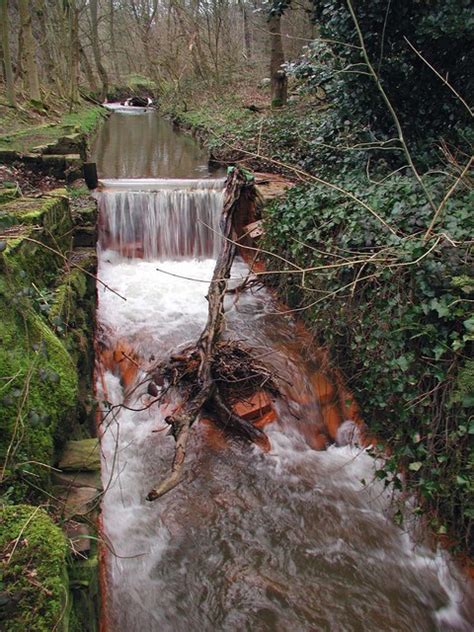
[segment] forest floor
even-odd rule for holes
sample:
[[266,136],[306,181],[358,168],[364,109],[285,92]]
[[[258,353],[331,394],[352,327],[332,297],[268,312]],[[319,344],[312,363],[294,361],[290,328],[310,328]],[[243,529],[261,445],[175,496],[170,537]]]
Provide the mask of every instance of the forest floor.
[[270,108],[270,95],[268,87],[236,88],[219,95],[201,94],[196,99],[192,98],[186,103],[186,107],[166,104],[163,105],[163,113],[168,116],[183,130],[190,130],[210,151],[211,159],[224,164],[237,162],[243,166],[257,170],[295,175],[294,168],[305,168],[305,162],[314,149],[308,145],[311,130],[320,122],[322,113],[329,107],[325,101],[311,96],[291,95],[288,104],[282,108],[274,109]]

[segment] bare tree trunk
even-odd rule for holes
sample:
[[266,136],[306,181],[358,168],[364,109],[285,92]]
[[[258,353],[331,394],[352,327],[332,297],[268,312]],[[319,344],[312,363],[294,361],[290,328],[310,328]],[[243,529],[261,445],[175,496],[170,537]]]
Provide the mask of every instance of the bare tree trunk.
[[41,102],[41,97],[40,88],[36,58],[36,48],[33,36],[31,22],[31,12],[28,0],[19,0],[19,7],[20,17],[23,33],[23,48],[26,70],[29,97],[33,100]]
[[52,3],[46,0],[37,0],[36,5],[36,14],[41,36],[40,48],[42,57],[44,61],[43,69],[46,76],[51,79],[54,83],[60,96],[67,96],[68,93],[67,80],[68,71],[67,62],[68,55],[64,55],[64,46],[69,37],[68,28],[65,22],[66,17],[64,11],[62,3]]
[[269,27],[271,43],[270,73],[271,79],[271,95],[273,107],[280,107],[286,104],[287,100],[287,80],[286,73],[282,67],[285,61],[284,57],[281,33],[281,16],[277,15],[272,15],[269,20]]
[[120,69],[117,56],[117,52],[115,38],[115,15],[114,0],[110,0],[109,5],[109,16],[110,36],[110,40],[112,59],[113,67],[115,75],[115,80],[120,83]]
[[240,0],[238,2],[242,12],[243,28],[244,54],[247,60],[250,61],[252,57],[252,46],[251,35],[249,26],[248,13],[248,9],[246,5],[245,0]]
[[41,39],[39,46],[43,63],[43,68],[47,77],[51,78],[56,77],[58,68],[56,68],[52,57],[50,40],[47,25],[47,13],[44,0],[37,0],[35,4],[35,12],[40,31]]
[[78,26],[78,10],[76,4],[76,0],[69,0],[67,7],[68,15],[69,44],[68,51],[69,97],[69,105],[70,111],[79,101],[78,73],[79,69],[79,49]]
[[8,0],[0,0],[0,17],[1,39],[1,43],[3,54],[3,64],[7,95],[8,102],[11,106],[16,107],[16,101],[14,85],[14,81],[11,58],[8,29]]
[[81,66],[85,75],[90,88],[93,93],[97,94],[98,90],[98,87],[95,75],[94,74],[91,65],[83,47],[79,41],[79,53],[81,62]]
[[23,44],[24,40],[23,33],[23,29],[20,21],[18,30],[17,45],[17,56],[15,72],[15,81],[22,80],[22,83],[24,83],[23,78],[24,73],[23,70]]
[[98,15],[97,0],[90,0],[90,7],[92,30],[91,37],[92,41],[92,45],[95,63],[102,83],[102,92],[101,97],[103,101],[106,97],[108,88],[108,78],[107,73],[102,63],[99,44],[98,29]]

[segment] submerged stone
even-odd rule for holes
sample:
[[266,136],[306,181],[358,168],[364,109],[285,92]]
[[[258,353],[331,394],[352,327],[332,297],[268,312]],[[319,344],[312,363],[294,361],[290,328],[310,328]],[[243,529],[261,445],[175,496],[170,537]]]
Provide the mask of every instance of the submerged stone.
[[[264,391],[259,391],[247,399],[235,403],[232,407],[234,412],[241,417],[249,421],[258,420],[266,415],[273,412],[272,407],[271,397]],[[274,412],[272,421],[275,417]]]

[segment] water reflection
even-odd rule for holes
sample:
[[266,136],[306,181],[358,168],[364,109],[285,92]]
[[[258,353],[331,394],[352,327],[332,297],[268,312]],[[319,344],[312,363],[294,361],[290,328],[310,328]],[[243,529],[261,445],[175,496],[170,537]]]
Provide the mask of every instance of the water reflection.
[[159,177],[192,178],[222,175],[214,171],[210,173],[207,153],[192,138],[174,130],[172,124],[162,118],[154,111],[140,115],[114,113],[103,126],[98,136],[92,152],[92,160],[97,162],[99,177],[120,178],[155,178]]

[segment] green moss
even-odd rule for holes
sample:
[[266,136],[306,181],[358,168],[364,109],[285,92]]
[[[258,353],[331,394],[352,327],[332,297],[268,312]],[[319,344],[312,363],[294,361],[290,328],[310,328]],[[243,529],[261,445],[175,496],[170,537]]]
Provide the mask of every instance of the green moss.
[[[72,219],[64,189],[59,189],[50,193],[47,198],[40,199],[22,198],[1,207],[0,212],[0,227],[7,228],[18,232],[18,238],[8,240],[8,246],[0,260],[0,270],[8,276],[15,274],[21,278],[16,281],[24,287],[27,278],[38,286],[47,284],[57,273],[58,269],[64,265],[64,253],[70,250],[72,242]],[[58,251],[62,256],[53,251]],[[42,226],[42,230],[37,229]]]
[[157,83],[148,78],[141,75],[132,73],[122,79],[119,85],[110,86],[106,96],[110,100],[121,100],[135,94],[148,95],[157,93],[159,87]]
[[154,90],[155,83],[151,80],[141,75],[137,74],[129,74],[126,80],[127,85],[131,88],[142,87],[147,87]]
[[[87,292],[94,296],[93,287],[87,285],[85,274],[73,269],[63,287],[59,286],[56,298],[52,286],[64,266],[64,258],[49,249],[67,252],[72,244],[72,221],[67,200],[62,189],[41,200],[22,199],[8,205],[4,216],[30,223],[14,227],[20,230],[19,238],[9,241],[7,248],[0,255],[0,372],[3,380],[0,386],[0,459],[6,463],[4,484],[13,488],[12,498],[21,498],[26,488],[44,488],[49,479],[47,466],[52,465],[56,445],[67,436],[73,434],[78,413],[78,366],[82,361],[80,351],[86,348],[86,341],[81,347],[77,338],[87,341],[87,333],[74,327],[79,320],[85,328],[90,325],[90,318],[83,311],[80,316],[72,316],[75,301],[84,301]],[[55,316],[62,319],[66,309],[73,337],[59,327],[63,321],[54,321]],[[55,299],[59,299],[54,313]],[[85,368],[90,369],[90,358]]]
[[81,185],[79,186],[72,186],[67,189],[69,197],[72,199],[83,197],[90,197],[90,192],[86,185]]
[[0,226],[6,227],[21,223],[22,224],[35,224],[43,226],[51,232],[59,233],[55,237],[62,236],[58,231],[62,229],[69,230],[72,224],[67,198],[67,191],[64,189],[56,189],[39,199],[24,197],[14,200],[2,206],[0,212]]
[[99,591],[97,546],[92,542],[91,553],[88,559],[74,561],[69,568],[70,586],[74,604],[70,620],[70,627],[69,632],[95,632],[98,628],[100,595]]
[[0,151],[9,150],[22,154],[31,152],[35,147],[53,143],[66,134],[76,132],[86,135],[91,134],[102,119],[106,114],[104,107],[87,105],[76,112],[64,114],[58,122],[50,122],[32,125],[30,120],[12,120],[9,124],[17,129],[9,130],[7,134],[0,135]]
[[91,134],[99,123],[107,116],[106,110],[100,106],[89,106],[76,112],[66,114],[62,120],[62,128],[72,127],[77,131],[84,133],[87,135]]
[[77,226],[95,226],[97,218],[97,208],[94,202],[89,205],[74,208],[73,213],[74,221]]
[[90,394],[93,390],[91,382],[93,371],[93,339],[91,335],[94,326],[93,319],[95,308],[95,279],[86,272],[95,273],[96,269],[96,254],[94,249],[83,249],[75,251],[75,261],[80,268],[72,268],[64,274],[54,293],[54,300],[48,314],[48,319],[65,346],[76,366],[79,379],[79,401],[80,407],[77,413],[84,419],[92,414],[90,407]]
[[48,470],[40,464],[50,465],[53,459],[54,443],[60,422],[69,419],[69,428],[74,414],[78,388],[78,378],[75,365],[62,342],[28,303],[28,298],[15,296],[5,280],[0,279],[0,374],[6,382],[2,385],[0,419],[0,458],[3,464],[5,460],[7,477],[15,472],[22,478],[36,485],[48,479]]
[[66,567],[67,543],[62,532],[51,520],[43,509],[26,505],[0,507],[0,550],[2,554],[2,575],[4,589],[9,599],[4,614],[9,632],[23,632],[27,630],[37,632],[68,631],[69,589]]
[[66,445],[61,459],[59,463],[59,469],[66,471],[100,471],[100,455],[98,438],[89,438],[78,441],[69,441]]
[[[73,223],[65,190],[57,190],[40,199],[23,198],[6,204],[0,212],[0,220],[9,226],[7,243],[0,254],[0,501],[10,503],[43,501],[51,491],[49,473],[65,438],[80,438],[85,434],[79,421],[85,419],[85,406],[81,403],[91,391],[90,378],[92,374],[92,325],[95,295],[95,281],[82,270],[64,264],[72,248]],[[98,618],[95,564],[86,564],[90,587],[75,579],[70,594],[67,574],[65,538],[43,510],[25,505],[9,505],[0,510],[0,556],[9,554],[18,535],[24,527],[11,563],[5,565],[1,588],[6,596],[6,604],[0,611],[0,629],[5,619],[9,631],[94,630]],[[73,261],[86,270],[95,271],[95,251],[91,249],[74,250]],[[77,574],[76,563],[71,562],[70,571]]]
[[16,186],[10,187],[12,186],[0,186],[0,204],[6,203],[18,197],[19,195],[19,190]]

